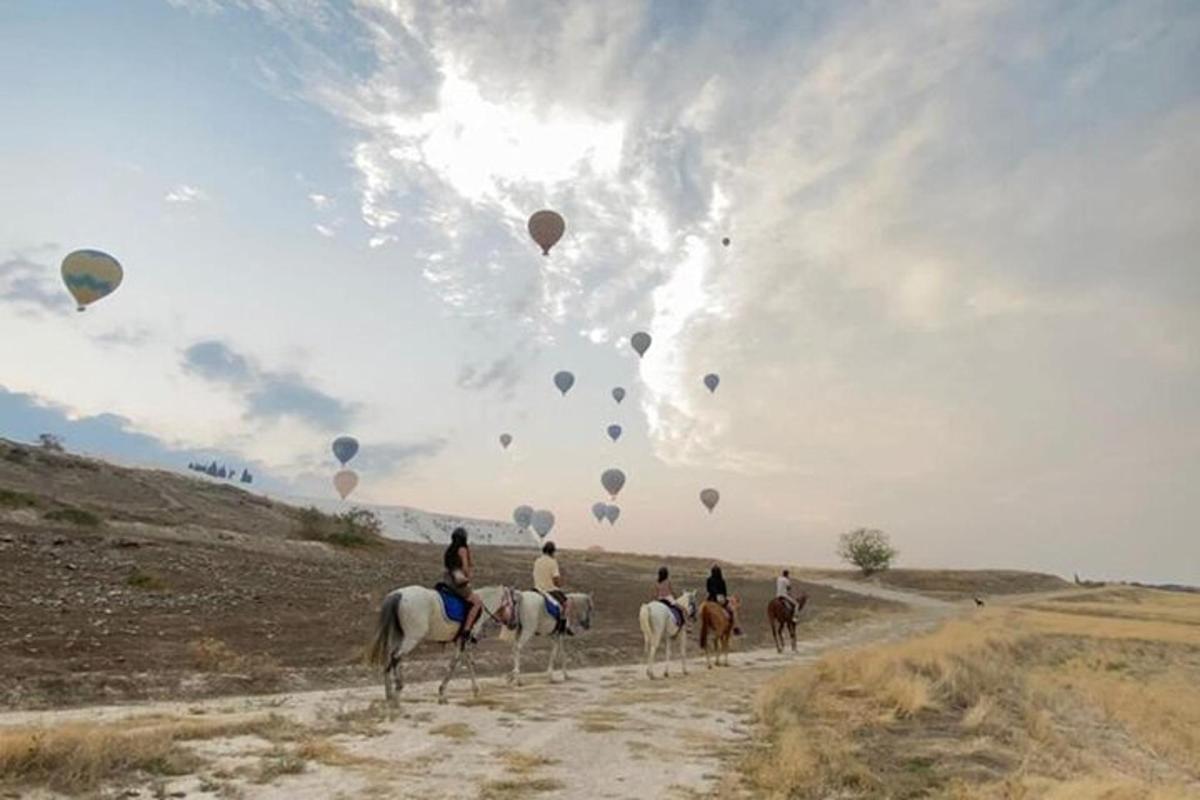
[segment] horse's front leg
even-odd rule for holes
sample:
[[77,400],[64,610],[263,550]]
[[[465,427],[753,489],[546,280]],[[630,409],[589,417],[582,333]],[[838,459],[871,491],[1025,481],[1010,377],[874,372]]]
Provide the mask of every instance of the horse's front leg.
[[672,636],[667,632],[664,636],[665,651],[664,662],[664,678],[669,677],[669,667],[671,660],[671,648]]
[[679,644],[680,652],[680,662],[682,674],[686,676],[688,673],[686,661],[686,652],[687,630],[685,629],[680,631],[680,640]]
[[510,683],[520,686],[521,682],[520,677],[520,661],[521,653],[524,643],[524,637],[523,633],[519,633],[514,639],[513,650],[513,667],[508,679]]
[[463,653],[468,669],[473,696],[478,696],[480,691],[477,679],[473,653],[464,647]]
[[[793,653],[797,652],[796,626],[794,622],[789,626],[789,631],[791,642],[791,648]],[[781,638],[782,640],[782,633]]]
[[646,673],[649,679],[654,680],[654,675],[652,669],[658,644],[652,632],[646,639],[645,643],[646,655]]
[[551,634],[551,650],[549,656],[548,664],[546,673],[547,681],[553,683],[553,672],[555,661],[559,654],[561,645],[561,637],[557,634]]
[[568,647],[567,640],[564,638],[561,643],[561,648],[560,655],[561,659],[563,682],[569,681],[568,666],[568,658],[569,654],[567,648]]
[[447,703],[445,695],[446,688],[458,667],[463,655],[465,648],[465,642],[459,642],[456,647],[450,662],[445,676],[438,689],[438,703],[443,704]]

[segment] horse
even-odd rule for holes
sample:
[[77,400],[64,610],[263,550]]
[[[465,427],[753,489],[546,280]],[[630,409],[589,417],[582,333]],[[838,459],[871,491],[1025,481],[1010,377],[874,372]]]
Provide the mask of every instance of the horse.
[[[412,585],[393,590],[384,599],[380,608],[375,637],[368,654],[369,663],[383,668],[385,695],[389,702],[396,703],[403,688],[402,658],[424,641],[443,644],[454,642],[460,630],[460,624],[447,618],[439,591],[418,585]],[[504,606],[512,595],[511,590],[500,586],[490,586],[475,590],[483,605],[483,610],[469,634],[474,635],[484,620],[508,614]],[[461,639],[456,646],[445,675],[438,689],[438,703],[446,703],[445,690],[460,663],[465,661],[469,672],[473,694],[479,693],[473,657],[467,639]]]
[[[710,670],[713,665],[713,655],[708,646],[708,638],[710,630],[713,634],[716,666],[729,666],[729,649],[734,625],[730,610],[735,617],[740,605],[739,597],[730,595],[728,599],[729,610],[720,604],[712,601],[705,601],[700,608],[700,647],[705,653],[707,666]],[[724,654],[724,665],[721,658]]]
[[[566,634],[557,632],[557,622],[546,609],[545,597],[537,591],[524,591],[516,593],[516,608],[517,632],[513,644],[513,668],[508,681],[521,686],[520,669],[521,650],[536,635],[549,635],[552,647],[546,673],[548,680],[553,681],[553,670],[556,658],[561,655],[563,681],[568,680],[566,657]],[[584,630],[590,629],[594,607],[592,595],[584,593],[568,593],[568,623]]]
[[767,607],[767,614],[777,651],[782,654],[784,644],[783,633],[785,626],[790,636],[792,652],[796,652],[797,648],[796,639],[796,628],[797,618],[807,602],[808,597],[806,593],[800,592],[799,597],[793,599],[794,610],[790,613],[785,601],[780,597],[772,598]]
[[677,624],[675,616],[661,601],[655,600],[642,605],[639,612],[639,622],[644,638],[646,658],[646,674],[651,679],[655,679],[652,670],[658,645],[665,637],[666,653],[663,676],[668,678],[672,639],[678,638],[680,647],[680,662],[683,675],[687,675],[686,656],[686,633],[679,635],[686,630],[687,621],[695,621],[697,613],[696,591],[687,591],[674,600],[676,606],[685,611],[684,625]]

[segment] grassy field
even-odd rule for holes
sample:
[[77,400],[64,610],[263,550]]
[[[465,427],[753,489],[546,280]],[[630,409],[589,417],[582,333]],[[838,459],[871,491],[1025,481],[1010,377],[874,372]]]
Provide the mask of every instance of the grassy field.
[[811,666],[787,672],[768,683],[760,694],[761,747],[743,761],[745,777],[754,796],[799,798],[836,797],[1059,798],[1098,797],[1111,799],[1200,797],[1200,597],[1139,589],[1112,589],[1016,607],[982,609],[969,619],[951,621],[932,633],[902,643],[830,654]]

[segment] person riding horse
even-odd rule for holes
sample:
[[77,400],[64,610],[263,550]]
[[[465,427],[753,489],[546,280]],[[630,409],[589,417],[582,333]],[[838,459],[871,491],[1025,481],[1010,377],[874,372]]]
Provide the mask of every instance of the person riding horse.
[[444,554],[445,573],[443,579],[444,584],[456,595],[469,604],[469,610],[461,626],[456,639],[473,638],[471,632],[483,608],[482,602],[470,585],[474,565],[469,546],[467,532],[464,528],[459,527],[452,532],[451,541]]
[[541,555],[535,561],[533,567],[533,582],[535,590],[545,596],[549,596],[559,606],[560,614],[555,632],[573,636],[574,632],[568,627],[567,620],[568,598],[562,588],[562,579],[559,566],[555,557],[556,547],[553,541],[547,541],[543,546]]
[[741,635],[741,630],[737,621],[735,612],[729,603],[727,587],[721,570],[718,565],[714,565],[706,584],[707,600],[716,603],[724,608],[734,626],[732,631],[736,635]]
[[685,620],[687,615],[685,610],[679,607],[675,601],[675,593],[671,585],[669,577],[669,570],[665,565],[659,568],[654,592],[653,599],[663,603],[675,612],[679,620]]
[[776,581],[776,597],[780,599],[786,606],[789,612],[789,617],[794,618],[798,610],[798,603],[796,599],[792,594],[792,587],[790,579],[790,574],[788,569],[784,569]]

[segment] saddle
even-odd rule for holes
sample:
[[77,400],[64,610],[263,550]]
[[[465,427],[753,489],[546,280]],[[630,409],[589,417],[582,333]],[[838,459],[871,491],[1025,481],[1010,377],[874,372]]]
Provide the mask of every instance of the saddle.
[[660,598],[656,600],[666,606],[671,612],[678,627],[682,629],[685,624],[685,620],[683,611],[669,601]]
[[542,598],[547,612],[554,620],[561,620],[563,615],[563,609],[557,600],[547,593],[534,589]]
[[443,582],[439,582],[434,586],[441,599],[445,616],[449,620],[460,624],[464,623],[467,617],[468,607],[467,601],[460,597],[453,589]]

